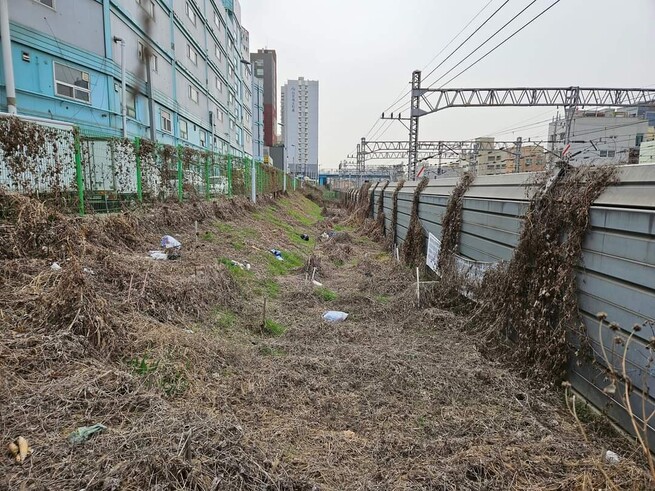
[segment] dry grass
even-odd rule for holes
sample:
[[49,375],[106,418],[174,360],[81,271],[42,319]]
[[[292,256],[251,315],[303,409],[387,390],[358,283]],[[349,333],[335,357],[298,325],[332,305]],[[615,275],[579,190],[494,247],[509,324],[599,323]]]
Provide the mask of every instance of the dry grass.
[[[646,473],[623,451],[621,464],[598,470],[602,448],[617,448],[614,441],[580,438],[575,421],[554,394],[536,388],[500,364],[484,358],[462,326],[467,319],[437,308],[414,310],[412,274],[366,237],[353,231],[315,245],[294,241],[293,234],[307,231],[313,238],[345,217],[343,211],[334,210],[335,218],[307,226],[292,216],[312,206],[298,195],[248,211],[239,202],[170,209],[165,213],[82,219],[59,217],[50,226],[72,232],[64,238],[45,229],[42,240],[2,260],[0,354],[0,394],[6,403],[0,415],[0,429],[3,444],[22,434],[36,451],[22,467],[4,456],[0,461],[0,488],[76,490],[361,489],[596,489],[606,487],[608,478],[620,489],[647,489]],[[182,260],[158,263],[144,257],[165,229],[185,243]],[[76,448],[67,443],[66,435],[76,427],[101,422],[109,429]],[[271,273],[272,256],[266,250],[274,246],[306,263]],[[329,301],[316,294],[305,279],[305,270],[316,268],[323,285],[337,295]],[[351,313],[343,324],[325,324],[319,317],[328,308]],[[273,320],[286,331],[277,338],[260,332],[262,318]],[[250,272],[217,263],[219,258],[247,259],[254,267]],[[200,232],[213,231],[196,242],[193,227],[195,217],[200,218]],[[48,269],[52,259],[61,261],[62,272]],[[30,203],[22,203],[24,216],[31,216]]]

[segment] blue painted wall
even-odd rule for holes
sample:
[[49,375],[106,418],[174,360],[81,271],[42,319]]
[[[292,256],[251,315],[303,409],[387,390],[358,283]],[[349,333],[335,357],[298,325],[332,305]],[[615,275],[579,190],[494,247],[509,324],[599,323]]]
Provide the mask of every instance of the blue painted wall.
[[[244,148],[244,134],[252,134],[252,128],[244,128],[244,91],[240,84],[245,83],[244,67],[238,62],[239,50],[247,50],[247,44],[232,31],[240,32],[239,19],[232,13],[228,16],[221,4],[211,0],[197,7],[197,25],[193,26],[184,13],[183,2],[156,0],[155,27],[151,37],[144,31],[142,10],[134,0],[76,0],[75,5],[62,2],[57,2],[57,10],[49,9],[36,2],[10,1],[10,24],[18,110],[20,114],[65,121],[78,125],[84,134],[103,136],[118,136],[122,135],[120,71],[120,46],[112,41],[114,34],[126,39],[127,81],[128,89],[135,93],[135,117],[128,117],[128,136],[149,137],[149,115],[146,89],[137,55],[137,44],[147,38],[154,47],[158,62],[158,72],[153,79],[153,93],[155,104],[155,124],[158,142],[199,147],[204,140],[206,149],[212,148],[212,135],[208,112],[214,112],[216,150],[239,155],[243,150],[250,155],[252,148]],[[54,68],[55,61],[88,73],[91,96],[88,103],[59,96],[55,93]],[[212,58],[217,44],[223,51],[223,65],[228,61],[236,69],[230,79],[226,68]],[[186,45],[190,43],[199,54],[198,68],[187,66]],[[7,111],[3,71],[0,63],[0,110]],[[171,113],[172,133],[162,131],[161,110]],[[200,102],[196,104],[187,97],[190,84],[198,90]],[[181,140],[179,133],[181,119],[188,124],[188,138]],[[216,76],[223,80],[223,92],[214,89]],[[227,91],[234,93],[235,103],[227,104]],[[222,26],[216,27],[213,14],[216,9]],[[226,115],[221,123],[215,116],[219,110]],[[247,113],[251,112],[251,98],[247,102]],[[233,129],[229,125],[230,118],[236,123]],[[75,35],[71,35],[70,29],[78,30]],[[248,93],[252,82],[247,79]]]

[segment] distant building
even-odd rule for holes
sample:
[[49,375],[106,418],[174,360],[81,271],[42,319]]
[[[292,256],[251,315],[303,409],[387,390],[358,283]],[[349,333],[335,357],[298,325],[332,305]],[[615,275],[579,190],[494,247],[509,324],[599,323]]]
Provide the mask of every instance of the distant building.
[[262,78],[264,87],[264,142],[266,146],[274,146],[277,142],[277,129],[278,119],[277,102],[278,98],[277,85],[277,64],[276,51],[271,49],[261,49],[256,53],[250,53],[250,59],[254,69],[255,76]]
[[[241,62],[249,53],[249,34],[241,25],[239,1],[229,0],[202,3],[191,1],[115,0],[108,1],[86,0],[9,0],[9,16],[13,64],[19,114],[69,122],[78,126],[83,134],[117,137],[122,135],[121,99],[121,63],[126,67],[127,137],[153,137],[160,143],[177,144],[237,155],[252,155],[251,92],[251,71]],[[0,110],[7,111],[5,84],[3,69],[0,92]],[[121,38],[125,43],[123,61],[120,44],[114,38]],[[149,71],[152,91],[145,85]]]
[[319,173],[318,150],[319,82],[307,80],[301,77],[297,80],[289,80],[282,88],[281,99],[283,139],[287,155],[289,172],[298,175],[303,175],[316,179]]
[[469,171],[480,175],[503,174],[506,170],[506,161],[509,157],[507,152],[496,147],[495,139],[492,137],[480,137],[475,139],[475,144],[473,149],[462,153],[460,164],[464,171]]
[[264,135],[264,86],[263,79],[258,72],[254,69],[252,80],[252,125],[253,145],[252,154],[254,159],[258,161],[262,161],[264,156],[264,148],[265,144]]
[[[640,115],[637,110],[631,111],[619,111],[611,109],[606,109],[595,111],[576,111],[572,120],[570,136],[571,147],[568,153],[571,157],[572,162],[580,164],[587,162],[596,164],[611,163],[634,163],[634,155],[638,155],[638,148],[644,140],[649,130],[649,122],[646,118],[646,112]],[[566,126],[564,118],[559,118],[550,123],[548,135],[550,150],[555,154],[561,154],[565,146]]]
[[[548,155],[542,147],[526,143],[518,150],[516,146],[511,147],[507,150],[506,165],[505,173],[524,172],[536,172],[543,171],[546,167],[548,163]],[[520,155],[518,169],[516,167],[516,160],[517,154]]]
[[643,142],[640,147],[639,160],[639,164],[646,163],[655,163],[655,140],[653,141]]
[[284,171],[285,154],[285,149],[283,144],[278,144],[271,147],[267,147],[268,152],[273,160],[273,165],[280,170]]

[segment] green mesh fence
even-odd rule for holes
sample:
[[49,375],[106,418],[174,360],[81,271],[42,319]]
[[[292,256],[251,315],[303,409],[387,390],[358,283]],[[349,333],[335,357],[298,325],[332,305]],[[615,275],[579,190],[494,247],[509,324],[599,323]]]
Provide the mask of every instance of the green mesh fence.
[[[221,196],[251,196],[253,164],[252,159],[197,150],[188,147],[154,144],[148,140],[137,138],[133,140],[82,136],[80,142],[85,204],[87,211],[111,211],[141,203],[176,200],[180,202],[190,200],[211,199]],[[284,186],[284,174],[272,166],[254,162],[256,195],[273,194],[282,191]]]
[[[146,139],[126,139],[81,132],[71,126],[37,123],[16,117],[0,119],[0,187],[51,201],[69,209],[75,209],[81,214],[92,211],[107,212],[120,210],[144,203],[172,201],[208,200],[221,196],[251,196],[254,181],[256,195],[271,195],[284,189],[284,175],[278,169],[247,158],[198,150],[188,147],[158,144]],[[296,182],[287,176],[287,184],[296,188]]]

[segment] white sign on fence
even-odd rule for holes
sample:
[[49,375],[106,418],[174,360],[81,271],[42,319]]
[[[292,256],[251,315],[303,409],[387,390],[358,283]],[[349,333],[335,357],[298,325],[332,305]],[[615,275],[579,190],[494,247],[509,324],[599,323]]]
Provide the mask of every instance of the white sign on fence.
[[[459,255],[455,255],[455,262],[458,273],[462,275],[469,281],[480,282],[487,270],[491,268],[494,264],[489,262],[474,261],[463,257]],[[435,272],[438,273],[438,263],[441,246],[441,241],[431,233],[429,233],[426,260],[426,265]]]
[[429,268],[435,272],[437,272],[438,266],[437,268],[441,245],[441,241],[431,233],[429,233],[428,244],[426,259],[426,264]]

